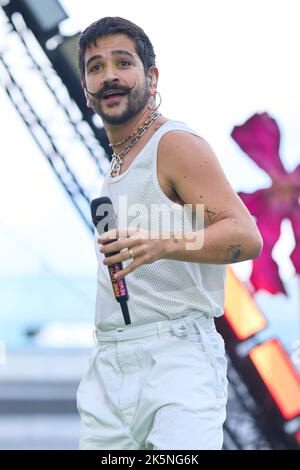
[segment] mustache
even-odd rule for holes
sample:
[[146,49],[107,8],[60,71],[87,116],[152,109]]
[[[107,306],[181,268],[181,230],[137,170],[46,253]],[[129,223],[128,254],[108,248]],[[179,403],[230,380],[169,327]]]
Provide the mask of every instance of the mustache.
[[136,85],[136,81],[133,86],[129,87],[126,87],[118,85],[119,86],[113,85],[109,86],[107,85],[103,88],[94,93],[90,92],[86,86],[86,89],[87,91],[90,95],[99,100],[102,99],[104,94],[109,91],[119,91],[119,92],[128,94],[135,86]]

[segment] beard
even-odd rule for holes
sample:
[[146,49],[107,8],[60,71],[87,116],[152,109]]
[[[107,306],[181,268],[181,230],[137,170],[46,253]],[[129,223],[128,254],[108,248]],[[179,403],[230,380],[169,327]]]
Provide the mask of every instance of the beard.
[[[125,123],[137,115],[141,111],[144,109],[148,102],[150,95],[145,81],[145,86],[135,89],[135,87],[131,88],[127,93],[123,99],[127,99],[127,106],[121,112],[115,114],[104,111],[102,106],[103,100],[95,97],[93,99],[92,105],[94,112],[98,114],[104,122],[108,124],[115,125],[121,125]],[[114,104],[112,107],[117,107]],[[121,104],[116,105],[121,106]]]

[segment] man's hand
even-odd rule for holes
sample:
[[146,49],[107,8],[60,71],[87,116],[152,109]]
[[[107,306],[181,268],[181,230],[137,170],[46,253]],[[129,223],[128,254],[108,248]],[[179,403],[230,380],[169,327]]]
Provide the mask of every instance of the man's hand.
[[[171,234],[166,232],[161,233],[147,230],[137,227],[130,227],[122,229],[113,229],[104,233],[98,238],[97,243],[102,244],[100,251],[104,254],[115,252],[119,253],[105,258],[103,262],[106,265],[110,265],[127,260],[131,258],[129,249],[131,249],[133,256],[133,260],[127,267],[116,274],[115,278],[123,277],[133,271],[138,267],[144,264],[149,264],[161,259],[165,258],[168,252],[168,243],[170,242]],[[110,240],[116,240],[111,243]]]

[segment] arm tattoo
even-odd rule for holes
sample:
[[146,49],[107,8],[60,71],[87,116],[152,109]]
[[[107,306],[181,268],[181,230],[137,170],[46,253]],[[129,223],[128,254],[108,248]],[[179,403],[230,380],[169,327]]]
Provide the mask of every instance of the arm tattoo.
[[208,210],[210,209],[205,209],[205,213],[207,214],[207,217],[210,223],[212,223],[216,217],[216,213],[212,211]]
[[230,246],[227,251],[227,252],[229,256],[229,263],[233,263],[238,262],[239,259],[241,254],[241,245],[230,245]]

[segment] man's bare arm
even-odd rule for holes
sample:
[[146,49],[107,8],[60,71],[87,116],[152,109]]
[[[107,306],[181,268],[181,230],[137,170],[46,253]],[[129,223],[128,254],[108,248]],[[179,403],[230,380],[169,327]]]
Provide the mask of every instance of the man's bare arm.
[[[158,166],[165,174],[171,186],[185,204],[204,204],[204,244],[202,248],[197,250],[186,250],[187,244],[192,242],[191,233],[181,236],[174,234],[171,239],[167,241],[165,258],[185,261],[221,264],[233,263],[255,258],[260,255],[263,244],[262,238],[247,208],[233,189],[227,179],[211,147],[203,139],[183,131],[173,131],[164,135],[160,141],[158,152]],[[194,240],[196,240],[197,232],[195,232]]]

